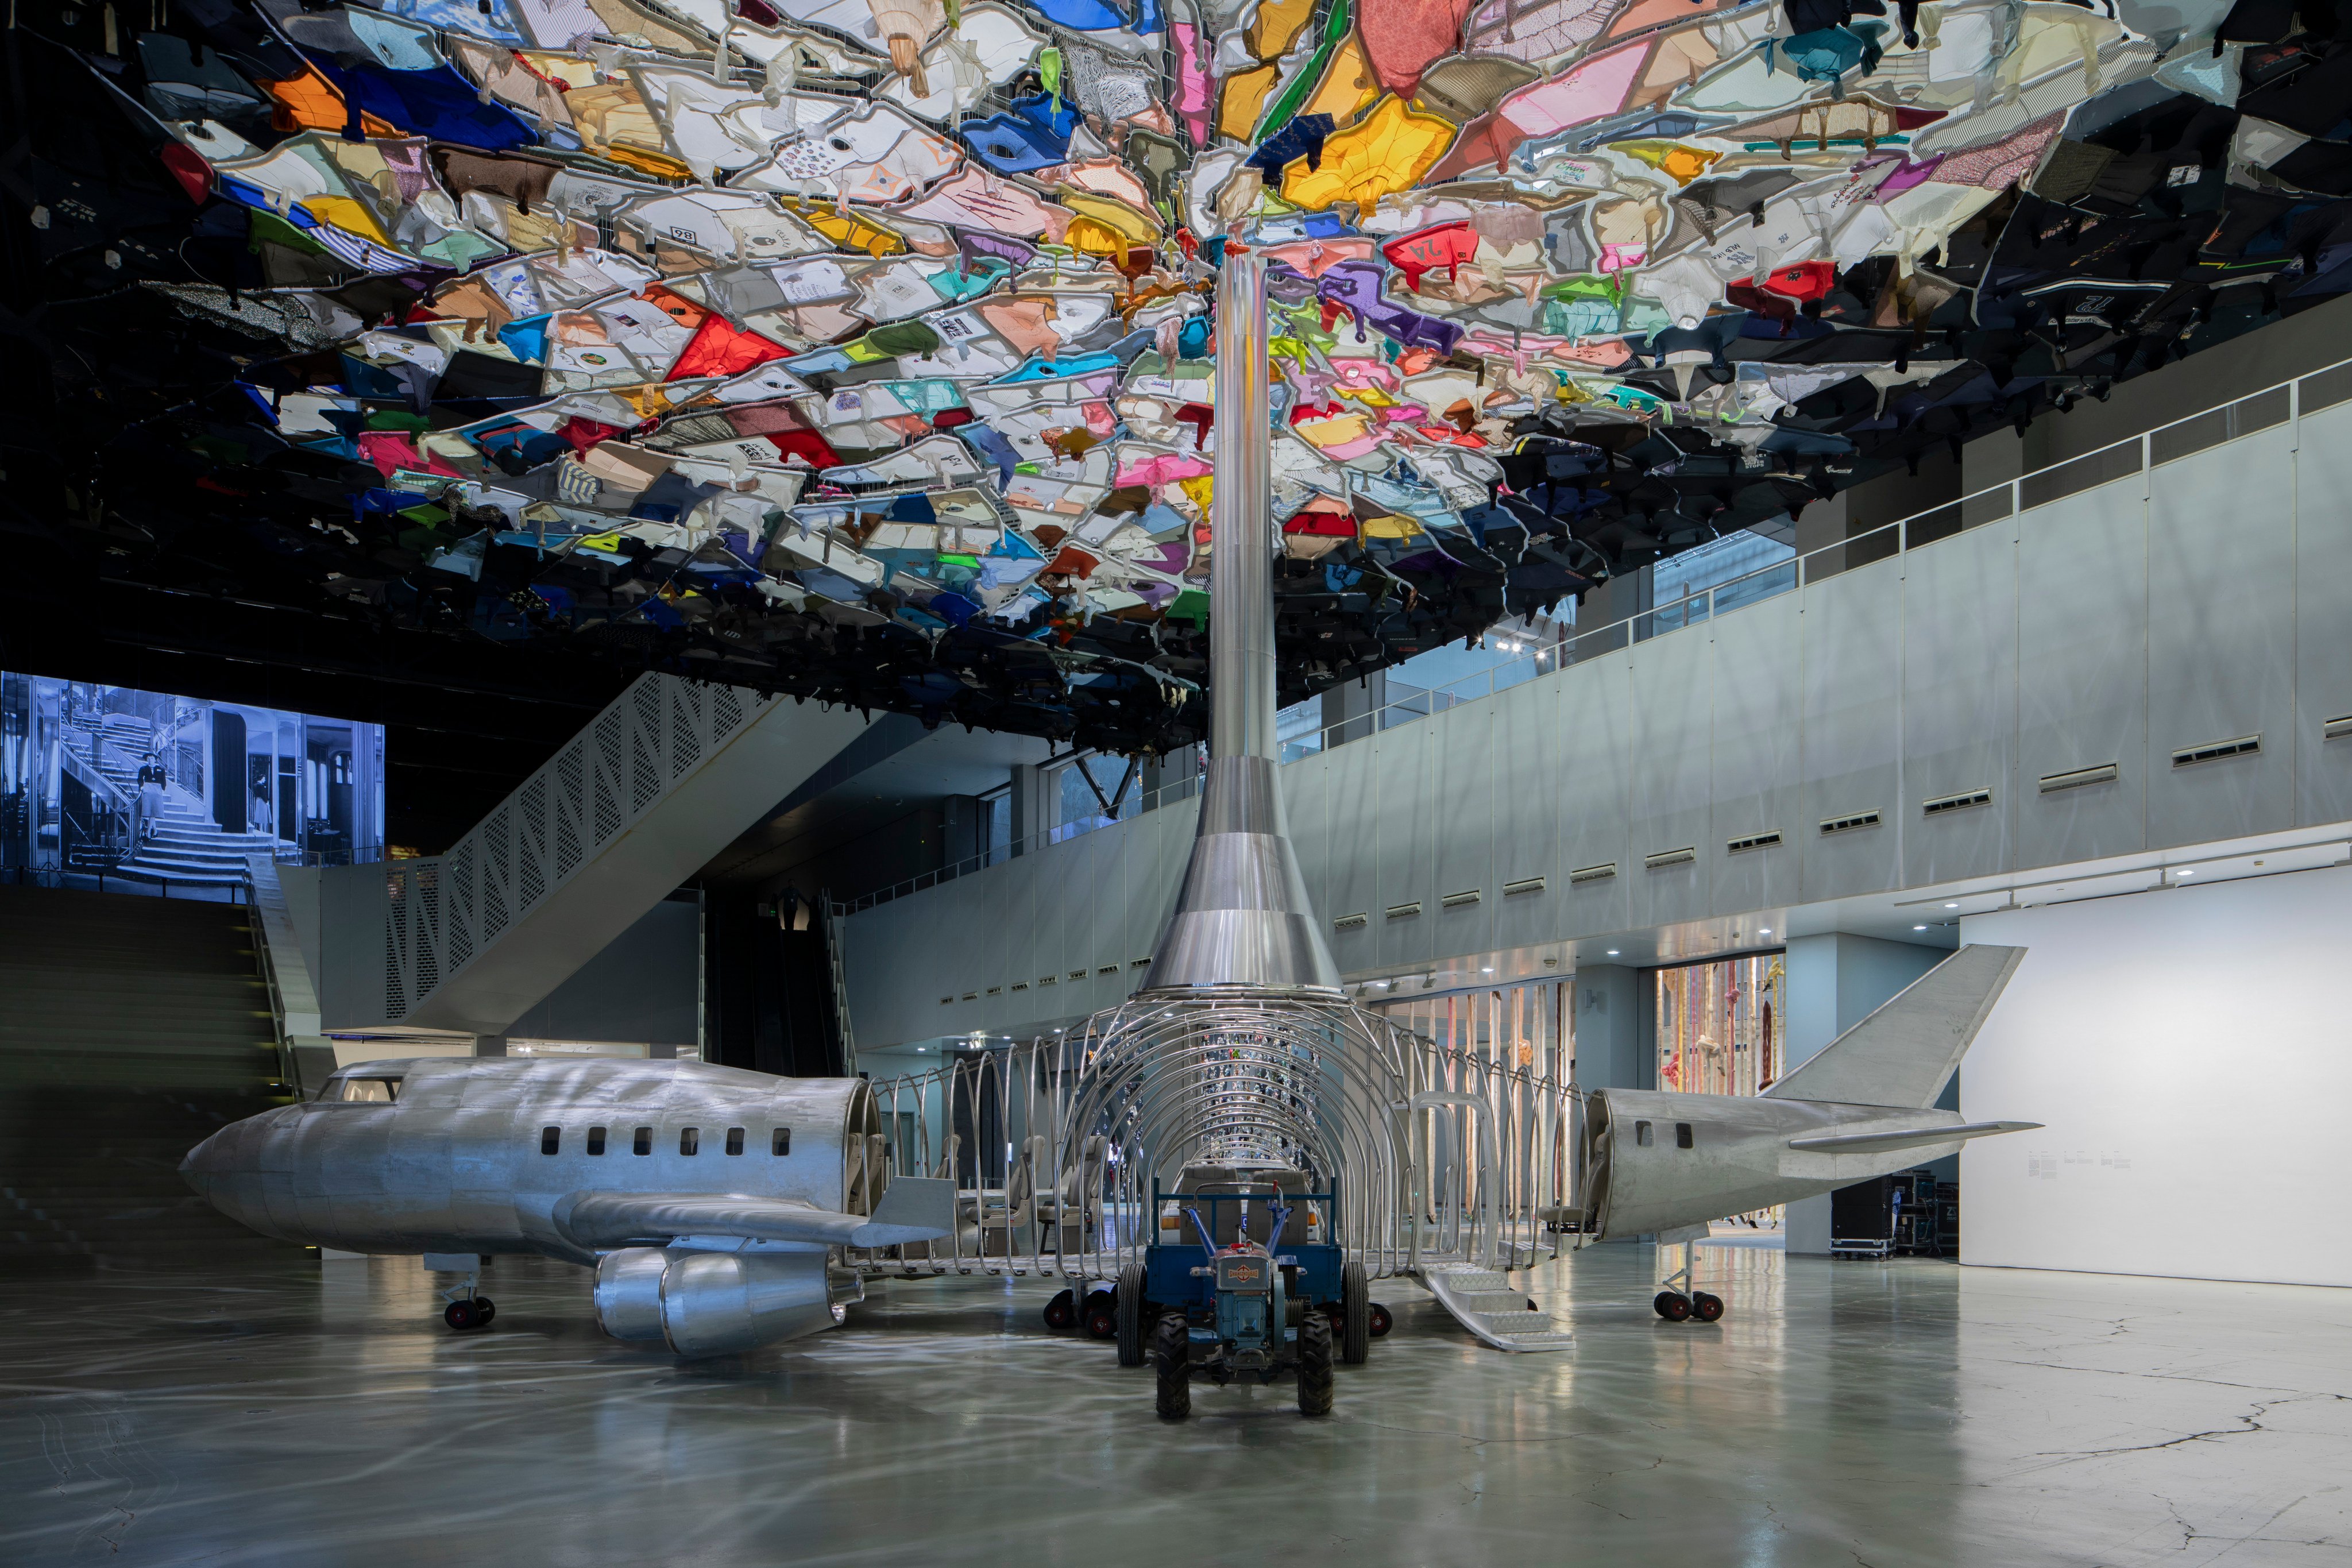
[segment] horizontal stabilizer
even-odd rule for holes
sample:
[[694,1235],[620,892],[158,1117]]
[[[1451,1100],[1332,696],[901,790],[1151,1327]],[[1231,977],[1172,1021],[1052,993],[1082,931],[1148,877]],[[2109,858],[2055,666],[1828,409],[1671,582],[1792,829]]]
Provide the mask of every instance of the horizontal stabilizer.
[[[589,1249],[661,1241],[683,1236],[724,1236],[748,1239],[862,1247],[884,1247],[944,1237],[951,1226],[944,1216],[932,1216],[926,1211],[940,1206],[920,1191],[910,1193],[895,1210],[891,1203],[899,1184],[894,1182],[873,1217],[827,1211],[797,1200],[734,1194],[644,1194],[582,1192],[558,1201],[551,1217],[572,1240]],[[950,1183],[909,1180],[905,1184],[917,1188],[950,1186]]]
[[1965,1122],[1937,1127],[1850,1134],[1811,1136],[1788,1141],[1788,1148],[1810,1152],[1858,1153],[1944,1143],[2001,1133],[2037,1129],[2045,1124],[2019,1121]]
[[1927,1109],[1934,1104],[2024,956],[2024,948],[1972,944],[1955,952],[1764,1091],[1765,1097],[1848,1104]]

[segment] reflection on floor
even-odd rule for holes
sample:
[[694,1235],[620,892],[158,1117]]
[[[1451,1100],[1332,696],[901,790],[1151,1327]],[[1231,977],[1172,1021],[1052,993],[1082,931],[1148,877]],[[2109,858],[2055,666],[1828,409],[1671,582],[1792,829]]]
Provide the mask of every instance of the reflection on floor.
[[1384,1284],[1398,1325],[1364,1369],[1343,1369],[1335,1416],[1302,1421],[1287,1387],[1196,1392],[1192,1421],[1171,1428],[1154,1418],[1148,1373],[1118,1370],[1107,1345],[1046,1335],[1040,1283],[953,1280],[883,1286],[841,1331],[748,1358],[688,1365],[604,1340],[591,1324],[583,1272],[534,1260],[500,1262],[485,1283],[500,1308],[491,1331],[458,1337],[440,1327],[431,1281],[408,1259],[232,1273],[0,1282],[0,1563],[235,1565],[1088,1563],[1624,1563],[1680,1561],[1755,1564],[2345,1564],[2352,1551],[2352,1291],[1972,1269],[1923,1260],[1838,1264],[1759,1247],[1702,1248],[1699,1282],[1730,1303],[1720,1325],[1667,1325],[1650,1312],[1653,1248],[1613,1245],[1534,1271],[1535,1292],[1580,1335],[1573,1352],[1514,1357],[1474,1345],[1413,1286]]

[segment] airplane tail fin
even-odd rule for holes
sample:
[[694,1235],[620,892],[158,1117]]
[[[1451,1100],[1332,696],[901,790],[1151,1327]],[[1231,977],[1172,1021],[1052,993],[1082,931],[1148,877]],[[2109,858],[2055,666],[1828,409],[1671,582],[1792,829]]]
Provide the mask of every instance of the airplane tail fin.
[[1971,944],[1958,951],[1762,1092],[1769,1097],[1925,1109],[1933,1105],[2027,952],[2023,948]]

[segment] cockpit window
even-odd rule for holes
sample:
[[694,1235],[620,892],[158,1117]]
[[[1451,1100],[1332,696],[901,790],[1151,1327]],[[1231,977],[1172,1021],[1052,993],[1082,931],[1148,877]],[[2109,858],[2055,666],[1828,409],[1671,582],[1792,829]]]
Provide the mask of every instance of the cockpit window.
[[345,1079],[341,1085],[341,1092],[335,1098],[343,1102],[389,1103],[396,1100],[399,1083],[398,1079],[353,1077]]

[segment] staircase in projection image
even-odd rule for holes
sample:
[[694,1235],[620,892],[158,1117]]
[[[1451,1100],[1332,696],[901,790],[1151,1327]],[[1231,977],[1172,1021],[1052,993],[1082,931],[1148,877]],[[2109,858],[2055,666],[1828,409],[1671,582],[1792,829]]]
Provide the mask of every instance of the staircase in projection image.
[[137,773],[150,753],[159,751],[152,724],[134,714],[83,712],[68,720],[63,748],[82,767],[85,783],[91,773],[104,781],[108,803],[119,817],[120,856],[104,868],[110,875],[168,885],[196,887],[230,887],[244,880],[248,855],[274,853],[278,841],[268,833],[228,832],[209,818],[202,795],[175,777],[164,784],[160,810],[138,844],[130,841],[141,789]]

